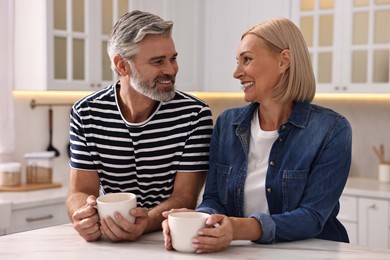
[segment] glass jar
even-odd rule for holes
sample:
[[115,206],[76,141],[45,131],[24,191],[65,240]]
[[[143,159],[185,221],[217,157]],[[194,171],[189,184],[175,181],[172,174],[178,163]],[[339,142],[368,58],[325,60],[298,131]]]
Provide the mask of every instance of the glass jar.
[[9,163],[4,163],[0,164],[0,186],[17,186],[21,185],[21,164],[17,162],[7,162]]

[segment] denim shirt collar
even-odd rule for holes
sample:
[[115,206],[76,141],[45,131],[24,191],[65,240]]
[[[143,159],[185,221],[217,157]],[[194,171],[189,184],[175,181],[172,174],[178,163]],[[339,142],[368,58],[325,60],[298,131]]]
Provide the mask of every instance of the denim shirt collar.
[[[301,128],[305,128],[308,123],[309,119],[310,111],[310,103],[306,101],[304,102],[295,102],[293,110],[287,121],[297,127]],[[233,120],[232,125],[239,125],[236,131],[237,134],[248,131],[247,130],[250,126],[250,121],[252,120],[253,114],[259,106],[259,103],[251,103],[242,110],[237,117]]]

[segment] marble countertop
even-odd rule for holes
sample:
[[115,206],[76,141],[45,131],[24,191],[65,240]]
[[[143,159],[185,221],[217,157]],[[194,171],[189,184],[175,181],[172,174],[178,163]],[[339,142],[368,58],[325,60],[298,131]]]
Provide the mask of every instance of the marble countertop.
[[364,196],[369,197],[386,199],[390,199],[390,183],[379,182],[377,179],[368,178],[354,177],[349,177],[345,189],[344,187],[343,195]]
[[0,204],[5,203],[11,203],[13,210],[45,205],[58,203],[65,202],[69,187],[68,183],[63,183],[61,187],[29,191],[16,191],[8,192],[0,191]]
[[360,246],[317,239],[313,239],[284,243],[278,243],[271,245],[261,245],[246,241],[233,241],[232,245],[226,250],[221,252],[206,254],[181,253],[174,251],[166,251],[164,247],[162,233],[158,232],[144,235],[138,241],[132,242],[113,243],[108,241],[103,240],[96,242],[86,242],[80,237],[70,224],[66,224],[57,226],[14,234],[0,237],[0,259],[37,259],[41,260],[50,259],[92,259],[96,260],[101,259],[148,259],[185,260],[198,259],[272,259],[348,259],[352,260],[365,259],[389,259],[390,254],[390,250],[384,249],[377,249]]

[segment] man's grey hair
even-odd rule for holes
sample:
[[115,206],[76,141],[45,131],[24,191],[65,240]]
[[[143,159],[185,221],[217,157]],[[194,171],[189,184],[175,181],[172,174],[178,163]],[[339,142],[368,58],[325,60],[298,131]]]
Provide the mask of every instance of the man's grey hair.
[[147,34],[156,34],[171,35],[172,33],[173,22],[164,20],[158,16],[151,13],[137,10],[125,14],[116,22],[108,39],[107,50],[111,63],[111,69],[118,74],[112,59],[117,55],[119,55],[126,60],[131,61],[137,53],[138,49],[138,44]]

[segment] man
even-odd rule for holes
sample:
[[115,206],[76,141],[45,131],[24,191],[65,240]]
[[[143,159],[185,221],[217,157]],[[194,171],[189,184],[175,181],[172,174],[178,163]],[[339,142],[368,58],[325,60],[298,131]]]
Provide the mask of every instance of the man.
[[[87,241],[94,241],[103,236],[113,241],[133,241],[144,233],[160,230],[163,218],[161,213],[172,208],[194,208],[208,169],[209,142],[212,130],[212,119],[210,109],[204,102],[187,94],[175,90],[174,85],[176,75],[178,71],[177,54],[171,34],[173,23],[147,12],[133,11],[122,16],[113,29],[109,38],[107,47],[113,70],[120,78],[117,83],[90,95],[74,104],[71,114],[70,130],[71,152],[70,190],[66,203],[69,216],[77,232]],[[127,221],[119,213],[114,216],[121,225],[116,225],[110,217],[100,220],[94,207],[96,203],[95,198],[101,194],[114,192],[131,192],[136,194],[138,207],[130,212],[136,219],[134,224]]]

